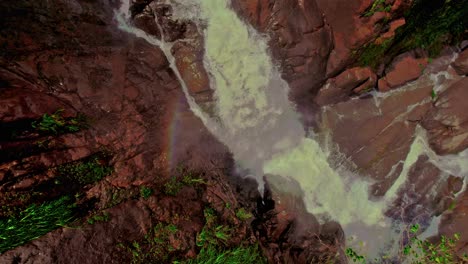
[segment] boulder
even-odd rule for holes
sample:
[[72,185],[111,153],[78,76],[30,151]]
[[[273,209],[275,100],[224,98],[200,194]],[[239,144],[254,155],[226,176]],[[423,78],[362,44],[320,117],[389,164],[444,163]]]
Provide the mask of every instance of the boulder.
[[384,92],[401,86],[420,77],[424,71],[424,69],[428,63],[427,58],[416,58],[408,52],[397,57],[386,71],[385,77],[379,80],[379,91]]
[[324,105],[331,104],[346,100],[353,95],[357,95],[370,90],[374,88],[376,84],[377,77],[375,73],[368,67],[364,68],[360,67],[356,67],[347,70],[342,73],[336,77],[328,80],[326,84],[318,93],[314,100],[319,105]]
[[468,49],[465,49],[465,50],[461,52],[457,58],[452,64],[452,66],[459,75],[467,75],[468,73]]

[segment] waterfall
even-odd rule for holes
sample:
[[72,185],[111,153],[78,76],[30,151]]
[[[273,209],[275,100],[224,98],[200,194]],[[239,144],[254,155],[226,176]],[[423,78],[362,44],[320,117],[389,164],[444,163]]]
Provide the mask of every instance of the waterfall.
[[[171,50],[173,44],[160,40],[129,24],[128,19],[129,0],[125,0],[117,14],[117,18],[121,29],[137,36],[160,48],[166,56],[181,85],[191,109],[212,133],[229,148],[239,166],[249,171],[249,176],[255,178],[262,187],[264,177],[270,179],[268,175],[278,176],[287,181],[297,182],[301,189],[302,195],[307,211],[322,219],[331,219],[340,223],[347,234],[371,232],[370,238],[380,236],[384,243],[396,233],[391,230],[391,222],[383,213],[396,197],[400,186],[406,181],[408,170],[420,154],[429,153],[432,160],[440,160],[444,164],[463,163],[463,156],[457,161],[439,158],[431,151],[422,132],[418,132],[405,163],[405,168],[389,192],[388,196],[378,200],[369,200],[369,183],[351,172],[339,173],[330,166],[327,155],[313,137],[307,134],[301,123],[294,104],[288,99],[289,87],[274,64],[268,51],[267,37],[258,33],[251,26],[244,23],[230,7],[230,0],[165,0],[174,7],[173,17],[195,21],[203,35],[205,44],[204,65],[210,77],[210,86],[215,92],[216,105],[214,118],[203,112],[188,92],[187,86],[176,66]],[[382,229],[386,230],[384,235],[379,233]]]

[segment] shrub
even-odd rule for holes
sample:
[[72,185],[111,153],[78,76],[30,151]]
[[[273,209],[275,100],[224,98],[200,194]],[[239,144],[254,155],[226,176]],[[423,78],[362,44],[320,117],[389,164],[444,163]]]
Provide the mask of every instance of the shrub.
[[147,199],[153,194],[153,190],[151,188],[144,186],[143,185],[140,189],[140,196],[145,199]]

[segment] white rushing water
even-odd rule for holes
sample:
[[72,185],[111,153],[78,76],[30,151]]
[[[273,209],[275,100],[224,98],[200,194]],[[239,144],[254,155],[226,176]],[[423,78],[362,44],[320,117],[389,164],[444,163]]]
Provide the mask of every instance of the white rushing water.
[[[339,174],[329,164],[327,155],[313,138],[307,137],[294,106],[288,99],[288,85],[281,77],[279,70],[273,63],[268,51],[267,38],[242,21],[230,7],[230,0],[165,0],[174,7],[173,17],[194,20],[203,34],[205,46],[204,65],[210,76],[210,87],[215,90],[216,106],[216,121],[204,113],[189,94],[187,87],[175,63],[171,50],[173,44],[157,39],[134,27],[129,22],[129,0],[125,0],[117,15],[120,28],[139,37],[143,38],[163,51],[182,86],[192,111],[201,118],[209,130],[231,150],[238,165],[249,172],[262,185],[264,175],[276,175],[299,184],[302,190],[304,202],[308,211],[317,216],[338,221],[346,231],[351,230],[356,234],[374,232],[373,237],[381,236],[384,242],[393,234],[390,220],[385,218],[384,213],[390,203],[397,197],[398,191],[407,179],[409,169],[416,161],[419,155],[425,153],[443,170],[449,172],[458,171],[467,174],[468,168],[460,166],[468,152],[461,156],[439,157],[428,147],[424,132],[419,131],[404,163],[404,167],[400,176],[384,198],[377,201],[370,201],[368,191],[369,183],[350,173]],[[380,228],[386,228],[387,233],[382,233]]]

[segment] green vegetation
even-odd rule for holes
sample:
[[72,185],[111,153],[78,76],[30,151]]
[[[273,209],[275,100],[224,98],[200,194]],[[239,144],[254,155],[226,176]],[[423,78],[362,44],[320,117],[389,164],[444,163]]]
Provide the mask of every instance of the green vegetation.
[[173,236],[178,232],[178,228],[174,225],[170,224],[165,226],[163,223],[159,223],[151,229],[145,236],[143,241],[133,241],[130,245],[126,246],[122,243],[118,245],[125,249],[132,254],[132,264],[162,263],[167,263],[168,259],[169,261],[170,254],[176,250],[170,245],[169,240],[171,236]]
[[135,199],[139,197],[140,196],[141,198],[141,189],[137,188],[138,187],[122,188],[117,188],[115,187],[109,190],[108,189],[108,194],[107,194],[110,199],[106,202],[106,204],[104,208],[110,208],[115,206],[127,200],[131,199]]
[[236,215],[239,220],[244,221],[249,219],[253,217],[253,215],[245,210],[244,208],[241,208],[236,211]]
[[[452,238],[442,236],[439,243],[432,243],[429,241],[419,239],[416,235],[420,229],[420,225],[416,224],[409,227],[409,233],[413,236],[408,244],[401,249],[401,255],[405,261],[410,261],[407,263],[416,264],[431,264],[436,263],[445,264],[466,263],[468,260],[468,256],[466,253],[461,257],[457,256],[456,243],[460,238],[460,234],[454,234]],[[346,256],[355,263],[366,263],[365,257],[358,254],[351,248],[346,248]],[[377,263],[378,259],[376,259]]]
[[145,199],[147,199],[153,194],[153,190],[151,188],[144,186],[143,185],[140,189],[140,196]]
[[386,1],[384,0],[374,0],[373,4],[372,5],[363,15],[365,17],[369,17],[373,15],[377,12],[389,12],[391,9],[392,5],[390,4],[386,4]]
[[42,193],[36,192],[25,192],[5,191],[0,196],[0,218],[4,218],[17,216],[20,212],[26,209],[27,205],[31,203],[34,199],[39,199]]
[[[235,247],[230,247],[229,243],[235,231],[234,227],[221,224],[221,221],[214,209],[208,207],[204,209],[205,225],[202,230],[197,236],[196,243],[201,249],[196,258],[182,261],[172,261],[172,263],[185,264],[222,264],[267,263],[258,246],[246,246],[242,245]],[[132,264],[171,263],[169,262],[180,255],[179,248],[174,248],[174,245],[178,245],[177,240],[180,235],[176,225],[159,223],[146,234],[143,240],[130,242],[127,246],[121,243],[118,246],[127,250],[132,256]],[[237,210],[242,219],[251,216],[244,209]]]
[[381,62],[380,59],[383,58],[388,49],[392,43],[393,39],[386,39],[380,44],[371,43],[364,46],[363,51],[360,56],[357,63],[363,66],[369,66],[373,68],[377,68],[380,62]]
[[[197,246],[201,247],[201,250],[197,257],[197,258],[183,262],[186,264],[222,264],[259,263],[267,263],[261,252],[257,246],[247,246],[249,247],[240,246],[232,248],[226,247],[235,230],[229,226],[221,225],[215,211],[211,208],[205,208],[204,212],[205,220],[205,225],[197,237]],[[237,212],[236,215],[239,219],[247,219],[253,216],[241,207]]]
[[233,229],[229,227],[224,225],[220,225],[217,217],[215,211],[211,208],[205,208],[204,212],[205,220],[205,225],[202,230],[197,237],[197,245],[200,247],[205,247],[211,245],[219,245],[221,244],[226,245],[231,236]]
[[[468,10],[465,6],[465,1],[439,0],[429,1],[417,0],[413,2],[411,9],[405,15],[406,24],[397,30],[394,38],[385,41],[381,44],[372,43],[365,46],[359,51],[358,64],[362,66],[370,66],[375,68],[384,61],[385,57],[392,58],[401,53],[418,48],[421,48],[427,51],[430,57],[434,57],[439,54],[444,45],[452,45],[461,41],[465,30],[468,26]],[[372,14],[372,11],[378,11],[382,9],[385,1],[377,0],[367,12],[364,16]]]
[[26,243],[42,236],[49,232],[74,220],[74,213],[75,205],[69,197],[64,197],[57,200],[37,205],[33,204],[19,214],[19,216],[0,220],[0,253],[1,253]]
[[431,91],[431,96],[432,100],[436,100],[437,98],[437,92],[434,90]]
[[174,176],[170,178],[168,182],[164,185],[164,190],[165,194],[173,196],[177,196],[178,193],[183,186],[192,186],[201,184],[205,184],[207,183],[200,178],[196,178],[190,173],[185,173],[185,174],[180,180],[180,177]]
[[[428,241],[424,241],[418,238],[419,237],[414,237],[411,239],[411,243],[403,248],[403,255],[408,256],[412,264],[420,264],[439,263],[446,264],[459,263],[468,261],[468,256],[465,255],[462,259],[458,259],[456,255],[456,243],[460,238],[460,234],[454,234],[452,239],[442,235],[440,243],[434,244]],[[410,233],[415,234],[419,231],[419,225],[413,225],[410,229]]]
[[105,212],[101,213],[95,214],[91,216],[87,219],[87,221],[90,225],[97,223],[95,222],[108,222],[110,219],[110,214],[108,212]]
[[181,263],[188,264],[248,264],[252,263],[259,264],[265,264],[267,263],[258,247],[259,246],[242,247],[238,247],[231,249],[221,250],[216,247],[212,245],[205,248],[203,248],[198,255],[197,258],[183,262]]
[[364,256],[358,254],[351,248],[347,248],[345,253],[347,257],[355,263],[360,263],[358,262],[365,263],[366,263],[365,258]]
[[51,114],[47,114],[47,113],[43,115],[40,121],[35,121],[30,125],[34,128],[42,132],[47,133],[51,133],[56,134],[76,132],[83,128],[87,126],[86,122],[86,118],[82,115],[78,115],[77,117],[71,118],[64,118],[62,114],[64,110],[59,108],[55,113]]
[[58,167],[57,170],[58,176],[62,177],[82,185],[92,184],[98,181],[112,173],[113,168],[103,164],[104,163],[100,156],[101,155],[95,155],[87,159],[76,162],[63,165]]

